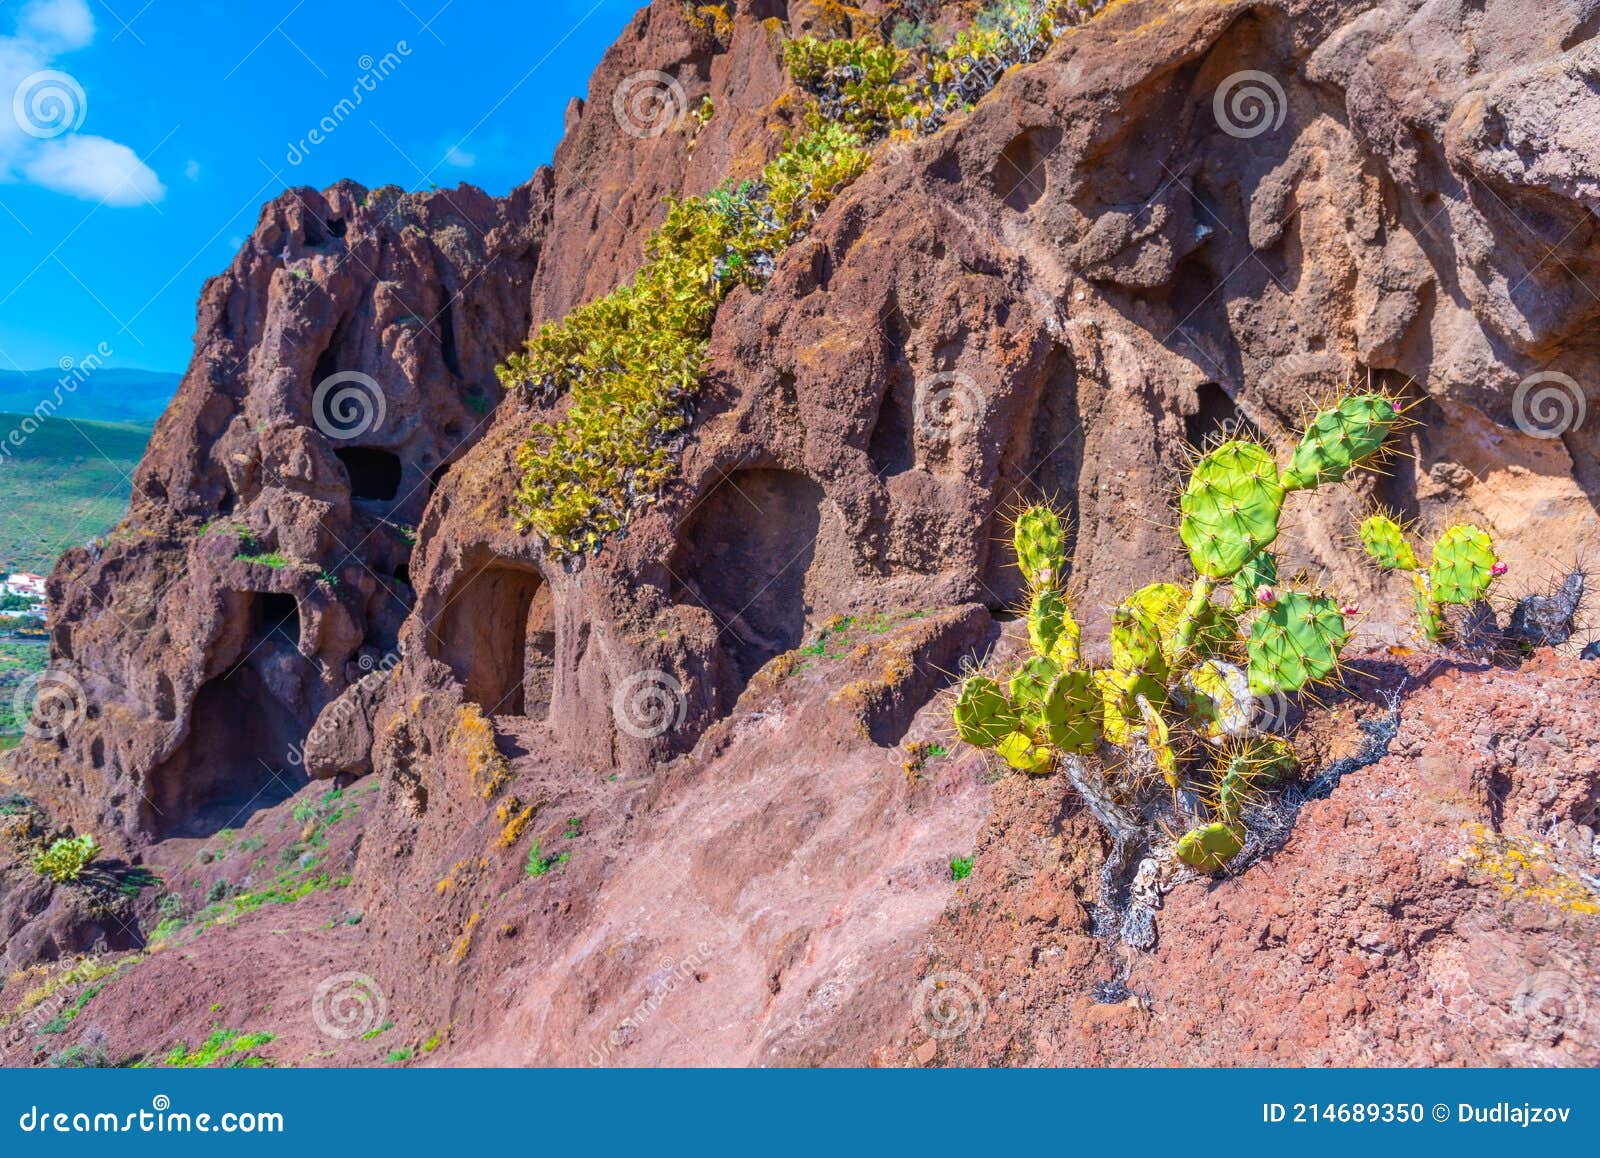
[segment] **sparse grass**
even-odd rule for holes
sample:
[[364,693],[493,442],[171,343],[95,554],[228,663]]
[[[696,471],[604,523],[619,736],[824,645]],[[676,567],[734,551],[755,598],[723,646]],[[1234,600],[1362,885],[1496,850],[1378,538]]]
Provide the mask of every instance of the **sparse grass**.
[[563,852],[553,857],[544,855],[541,850],[541,842],[536,838],[531,843],[525,869],[526,875],[531,878],[542,877],[569,860],[569,853]]
[[265,1068],[274,1065],[270,1060],[257,1055],[254,1051],[274,1040],[275,1034],[268,1032],[246,1033],[240,1030],[217,1028],[198,1049],[191,1049],[186,1042],[181,1042],[168,1053],[160,1064],[170,1068]]
[[414,1054],[412,1047],[407,1046],[397,1048],[390,1051],[386,1056],[384,1060],[389,1063],[395,1063],[410,1060]]
[[366,1032],[361,1035],[361,1040],[366,1041],[374,1039],[386,1032],[394,1026],[394,1021],[386,1019],[382,1024]]
[[275,570],[284,569],[297,564],[277,551],[254,554],[240,553],[235,555],[234,561],[264,566]]

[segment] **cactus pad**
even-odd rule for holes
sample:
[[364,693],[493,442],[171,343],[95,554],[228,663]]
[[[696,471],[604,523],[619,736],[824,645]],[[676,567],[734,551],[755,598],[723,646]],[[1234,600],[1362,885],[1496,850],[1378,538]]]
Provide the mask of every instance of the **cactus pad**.
[[1215,579],[1229,579],[1252,556],[1275,540],[1284,492],[1273,457],[1262,447],[1251,442],[1235,440],[1221,444],[1199,460],[1180,502],[1180,534],[1197,573]]
[[1019,515],[1014,525],[1013,540],[1020,569],[1030,585],[1035,588],[1057,585],[1062,581],[1065,567],[1065,537],[1060,517],[1048,506],[1036,505],[1027,508]]
[[1329,678],[1337,668],[1339,653],[1349,635],[1337,604],[1327,597],[1288,591],[1253,622],[1248,645],[1249,689],[1255,696],[1294,691],[1312,683]]
[[1048,746],[1038,743],[1027,733],[1018,731],[1009,734],[996,746],[996,752],[1013,767],[1025,773],[1036,775],[1048,773],[1053,766],[1054,760],[1053,754]]
[[1399,416],[1392,402],[1381,393],[1368,393],[1346,397],[1335,408],[1316,414],[1282,475],[1282,485],[1287,490],[1309,489],[1320,484],[1340,481],[1352,467],[1376,455]]
[[1489,535],[1473,525],[1456,525],[1446,530],[1434,544],[1429,578],[1432,597],[1437,604],[1468,604],[1484,598],[1491,583],[1496,559]]
[[1137,697],[1144,696],[1153,706],[1160,707],[1166,703],[1166,690],[1159,681],[1143,673],[1113,670],[1096,670],[1092,676],[1101,696],[1104,734],[1108,742],[1119,746],[1126,745],[1136,729],[1143,727],[1143,719],[1137,704]]
[[1019,727],[1019,718],[1002,689],[992,678],[975,674],[963,684],[953,709],[954,721],[961,739],[980,748],[993,748]]
[[1239,830],[1224,823],[1213,823],[1194,828],[1183,836],[1178,842],[1175,850],[1178,857],[1196,869],[1207,872],[1220,871],[1243,847],[1242,836]]
[[1406,540],[1403,529],[1395,520],[1382,513],[1376,513],[1361,523],[1359,532],[1362,543],[1368,555],[1383,569],[1414,571],[1418,569],[1419,564],[1411,544]]
[[1120,671],[1131,672],[1164,670],[1164,663],[1160,632],[1155,622],[1144,612],[1130,602],[1117,607],[1112,617],[1111,642],[1114,667]]
[[1051,682],[1042,701],[1040,713],[1042,735],[1050,745],[1064,752],[1086,754],[1094,752],[1101,734],[1102,704],[1100,694],[1094,684],[1091,673],[1084,671],[1064,670]]
[[[1067,662],[1076,662],[1079,628],[1072,616],[1066,596],[1059,588],[1051,586],[1035,589],[1030,604],[1028,618],[1029,637],[1035,652],[1041,656],[1050,655],[1053,659],[1058,648],[1072,658]],[[1063,641],[1063,634],[1070,634],[1070,639]]]
[[1008,686],[1009,699],[1027,727],[1036,727],[1039,720],[1039,712],[1047,690],[1059,671],[1057,665],[1047,657],[1035,656],[1025,661],[1012,676]]

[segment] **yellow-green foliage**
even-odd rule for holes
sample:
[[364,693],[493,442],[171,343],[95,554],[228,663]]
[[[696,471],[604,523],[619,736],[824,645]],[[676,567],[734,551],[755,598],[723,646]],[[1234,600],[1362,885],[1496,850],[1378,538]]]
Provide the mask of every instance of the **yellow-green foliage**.
[[84,869],[93,859],[97,851],[97,844],[91,835],[84,835],[75,837],[59,839],[35,855],[33,865],[37,872],[58,883],[77,881]]
[[485,800],[493,799],[510,779],[510,768],[508,763],[495,744],[493,728],[476,703],[464,703],[458,710],[449,738],[451,747],[465,755],[471,788]]
[[[646,263],[630,283],[542,328],[531,341],[496,370],[504,385],[544,402],[570,392],[571,404],[561,420],[536,423],[516,455],[520,481],[512,506],[518,527],[535,532],[554,555],[564,558],[592,550],[643,506],[655,503],[671,477],[691,416],[712,321],[724,296],[740,283],[759,290],[773,271],[777,257],[870,162],[864,143],[890,132],[912,134],[936,130],[947,113],[977,100],[1011,64],[1036,59],[1053,39],[1063,11],[1055,0],[1004,0],[991,6],[948,48],[907,53],[872,37],[795,40],[786,46],[785,59],[796,81],[814,95],[804,134],[789,141],[755,181],[725,184],[710,194],[675,202],[646,247]],[[691,9],[698,20],[714,15],[711,6]]]
[[766,166],[758,183],[728,184],[706,196],[672,203],[665,221],[646,243],[646,264],[630,283],[541,329],[523,353],[512,355],[498,371],[503,383],[547,399],[570,391],[572,405],[558,422],[536,424],[516,456],[522,479],[513,505],[519,526],[537,532],[558,556],[592,550],[604,536],[621,528],[639,504],[653,503],[673,471],[676,451],[698,388],[706,341],[719,303],[736,284],[761,285],[775,258],[868,163],[855,135],[838,126],[826,126],[792,141]]

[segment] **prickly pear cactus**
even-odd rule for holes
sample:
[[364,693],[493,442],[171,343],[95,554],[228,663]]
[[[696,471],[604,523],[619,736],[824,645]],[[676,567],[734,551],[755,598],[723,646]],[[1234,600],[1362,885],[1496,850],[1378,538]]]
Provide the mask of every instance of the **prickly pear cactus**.
[[1338,668],[1339,654],[1349,635],[1339,606],[1328,597],[1290,591],[1277,598],[1252,624],[1248,646],[1250,692],[1258,696],[1297,691],[1311,683],[1329,679]]
[[1429,572],[1430,587],[1434,601],[1441,604],[1469,604],[1485,597],[1495,574],[1496,558],[1491,539],[1487,533],[1473,525],[1458,525],[1447,529],[1434,544]]
[[1316,414],[1282,475],[1282,486],[1288,490],[1298,490],[1341,481],[1352,467],[1372,459],[1381,451],[1385,440],[1399,418],[1399,413],[1390,399],[1379,393],[1366,393],[1345,398],[1336,407]]
[[1125,603],[1113,613],[1111,636],[1113,666],[1116,670],[1126,672],[1143,672],[1165,668],[1159,629],[1154,621],[1135,605]]
[[[1237,863],[1252,831],[1264,831],[1261,808],[1294,769],[1293,751],[1257,721],[1260,696],[1292,693],[1335,676],[1348,629],[1338,603],[1324,594],[1281,586],[1273,553],[1286,492],[1342,479],[1352,469],[1376,458],[1399,413],[1381,394],[1354,395],[1315,417],[1282,470],[1266,445],[1245,439],[1226,440],[1198,458],[1180,500],[1180,534],[1197,576],[1189,586],[1156,581],[1135,592],[1111,611],[1110,668],[1090,670],[1083,666],[1080,631],[1066,591],[1066,538],[1061,517],[1044,505],[1029,506],[1016,519],[1013,535],[1019,565],[1028,581],[1027,630],[1032,652],[1003,683],[986,674],[969,677],[954,702],[956,728],[964,741],[993,750],[1013,767],[1031,775],[1061,771],[1114,839],[1118,853],[1106,866],[1137,864],[1136,846],[1155,858],[1212,873]],[[1465,533],[1455,536],[1437,566],[1464,590],[1485,564],[1479,543]],[[1414,563],[1402,535],[1376,524],[1362,536],[1375,558]],[[1424,589],[1430,573],[1411,568]]]
[[1410,572],[1419,624],[1422,635],[1432,642],[1450,638],[1450,627],[1445,615],[1445,606],[1473,604],[1485,598],[1494,579],[1504,572],[1504,566],[1498,562],[1489,534],[1474,525],[1455,525],[1443,532],[1431,548],[1431,564],[1424,569],[1398,521],[1379,510],[1360,523],[1359,534],[1366,552],[1382,570]]
[[[1070,656],[1067,662],[1076,662],[1079,628],[1072,616],[1065,593],[1056,586],[1041,587],[1033,593],[1029,608],[1028,625],[1030,640],[1035,651],[1041,655],[1052,655],[1060,646],[1063,650],[1063,657]],[[1070,633],[1070,639],[1063,644],[1062,636]]]
[[1091,672],[1077,670],[1061,671],[1047,689],[1042,704],[1040,729],[1047,743],[1061,752],[1076,754],[1090,754],[1096,750],[1102,734],[1102,701]]
[[975,675],[964,681],[953,709],[955,724],[962,740],[979,748],[993,748],[1018,728],[1020,719],[999,684],[987,676]]
[[1035,588],[1056,585],[1062,580],[1065,566],[1065,534],[1060,517],[1047,506],[1035,505],[1027,508],[1017,517],[1013,531],[1013,541],[1020,568],[1029,585]]
[[1219,872],[1243,849],[1243,836],[1239,829],[1224,823],[1213,822],[1191,829],[1177,843],[1175,853],[1182,861],[1203,872]]
[[1196,572],[1211,579],[1229,579],[1253,555],[1275,541],[1284,491],[1276,464],[1265,447],[1237,439],[1217,446],[1198,461],[1180,503],[1180,533]]
[[1418,562],[1411,544],[1406,540],[1403,529],[1397,521],[1379,511],[1363,521],[1358,532],[1367,554],[1383,569],[1413,571],[1418,570]]

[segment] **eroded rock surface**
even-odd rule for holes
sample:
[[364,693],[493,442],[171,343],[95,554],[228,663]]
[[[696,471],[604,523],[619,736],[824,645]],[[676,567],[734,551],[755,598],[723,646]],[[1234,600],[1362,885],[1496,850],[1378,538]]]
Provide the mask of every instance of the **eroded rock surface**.
[[[797,119],[781,65],[782,36],[824,20],[828,5],[741,3],[720,32],[657,0],[606,55],[550,169],[502,202],[465,190],[368,205],[354,186],[281,198],[201,307],[200,353],[142,468],[130,522],[99,554],[69,554],[51,579],[56,661],[84,684],[89,717],[63,741],[25,746],[12,774],[62,818],[144,840],[204,826],[272,784],[251,761],[306,742],[314,774],[375,782],[347,887],[360,932],[318,938],[319,966],[371,975],[417,1035],[452,1025],[439,1059],[490,1063],[773,1062],[1594,1061],[1587,1026],[1528,1029],[1513,962],[1544,964],[1594,991],[1595,915],[1501,893],[1486,860],[1509,841],[1545,841],[1578,876],[1594,873],[1593,664],[1543,657],[1530,668],[1430,674],[1392,754],[1308,809],[1283,853],[1236,880],[1168,896],[1157,949],[1122,971],[1084,921],[1100,845],[1057,781],[992,783],[982,759],[927,755],[947,742],[938,692],[1000,633],[995,617],[1017,601],[1003,520],[1019,503],[1049,496],[1076,517],[1070,556],[1091,638],[1127,588],[1179,572],[1166,508],[1189,444],[1240,423],[1285,446],[1305,407],[1356,381],[1404,389],[1417,405],[1391,474],[1293,500],[1282,557],[1363,606],[1375,642],[1408,635],[1406,592],[1369,571],[1349,543],[1357,514],[1378,499],[1430,530],[1459,519],[1487,527],[1523,585],[1599,542],[1600,445],[1593,420],[1555,430],[1524,384],[1596,383],[1596,4],[1120,1],[930,138],[889,147],[783,258],[763,292],[735,291],[719,311],[680,481],[591,558],[558,562],[510,521],[516,447],[541,408],[498,396],[490,368],[531,330],[628,276],[665,197],[754,173]],[[308,411],[321,370],[361,369],[385,387],[389,414],[371,437],[330,439]],[[622,132],[611,94],[640,70],[661,70],[717,111],[654,135]],[[976,984],[989,1013],[954,1045],[918,1029],[928,970],[947,965]],[[353,494],[381,453],[400,460],[395,499]],[[978,850],[980,868],[964,887],[950,881],[949,858]],[[1136,999],[1097,1003],[1092,985],[1111,978]],[[1255,83],[1266,123],[1228,97]],[[1521,759],[1552,738],[1571,758]]]

